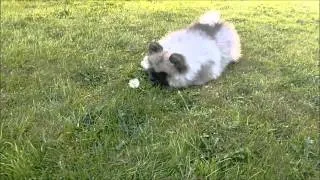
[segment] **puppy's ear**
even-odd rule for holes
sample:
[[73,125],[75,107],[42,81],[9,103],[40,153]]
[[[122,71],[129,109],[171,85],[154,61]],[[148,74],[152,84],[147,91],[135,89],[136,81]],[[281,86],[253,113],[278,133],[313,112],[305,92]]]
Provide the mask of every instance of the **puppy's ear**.
[[157,53],[163,51],[163,47],[157,42],[151,42],[149,45],[149,54]]
[[176,53],[174,53],[170,55],[169,60],[175,67],[180,73],[182,73],[186,71],[187,70],[187,66],[185,62],[185,58],[180,54]]

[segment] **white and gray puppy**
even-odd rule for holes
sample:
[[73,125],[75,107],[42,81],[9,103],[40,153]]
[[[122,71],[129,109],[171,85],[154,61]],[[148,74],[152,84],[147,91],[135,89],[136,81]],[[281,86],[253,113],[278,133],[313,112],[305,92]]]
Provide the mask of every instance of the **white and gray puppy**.
[[239,36],[232,24],[223,21],[220,17],[220,13],[215,11],[209,11],[200,17],[198,21],[183,29],[170,33],[157,42],[153,42],[149,44],[149,51],[141,63],[141,67],[149,73],[150,80],[155,84],[166,85],[177,88],[190,86],[193,85],[201,85],[218,78],[229,63],[238,61],[241,56],[241,48]]

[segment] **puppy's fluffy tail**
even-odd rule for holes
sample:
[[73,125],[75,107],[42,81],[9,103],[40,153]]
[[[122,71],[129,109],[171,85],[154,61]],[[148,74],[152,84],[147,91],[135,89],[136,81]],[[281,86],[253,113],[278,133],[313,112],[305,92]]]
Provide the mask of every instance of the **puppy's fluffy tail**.
[[221,21],[221,16],[220,12],[216,11],[208,11],[199,18],[199,23],[204,24],[214,25]]

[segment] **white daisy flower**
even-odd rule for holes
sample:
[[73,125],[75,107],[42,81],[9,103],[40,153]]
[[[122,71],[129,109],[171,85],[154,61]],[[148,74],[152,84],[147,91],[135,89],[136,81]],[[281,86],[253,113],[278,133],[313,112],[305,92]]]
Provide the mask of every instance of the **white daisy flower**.
[[134,88],[138,88],[140,84],[139,80],[136,78],[132,79],[131,79],[128,84],[129,84],[129,87]]

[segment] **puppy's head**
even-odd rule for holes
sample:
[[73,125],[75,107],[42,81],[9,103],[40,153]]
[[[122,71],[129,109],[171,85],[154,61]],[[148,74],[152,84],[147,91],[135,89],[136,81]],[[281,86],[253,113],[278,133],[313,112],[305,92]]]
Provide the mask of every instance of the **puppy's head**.
[[168,52],[163,50],[163,48],[160,44],[156,42],[153,42],[149,44],[149,46],[147,59],[149,66],[147,70],[147,71],[149,75],[149,79],[156,85],[161,85],[168,86],[169,84],[167,79],[175,75],[185,73],[188,69],[185,61],[185,57],[181,54]]

